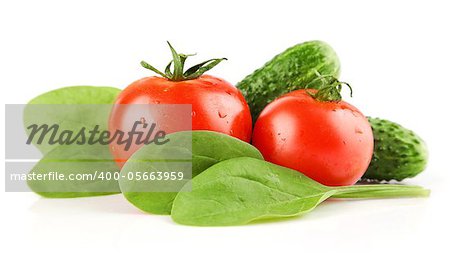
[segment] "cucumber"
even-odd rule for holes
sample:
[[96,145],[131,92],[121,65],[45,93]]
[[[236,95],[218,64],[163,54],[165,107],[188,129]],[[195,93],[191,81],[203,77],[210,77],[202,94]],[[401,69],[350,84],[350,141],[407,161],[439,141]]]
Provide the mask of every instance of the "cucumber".
[[248,102],[254,123],[258,116],[265,106],[276,98],[290,91],[307,87],[320,89],[320,83],[310,83],[317,78],[317,72],[321,75],[331,75],[338,78],[340,70],[340,62],[334,50],[327,44],[321,41],[309,41],[294,46],[286,50],[246,77],[236,85],[242,92]]
[[379,181],[388,180],[395,180],[400,181],[406,178],[414,177],[425,169],[427,162],[428,155],[425,142],[416,134],[412,131],[407,129],[396,123],[387,120],[367,117],[372,127],[374,139],[374,151],[372,159],[368,169],[364,175],[362,180],[370,181],[371,180]]

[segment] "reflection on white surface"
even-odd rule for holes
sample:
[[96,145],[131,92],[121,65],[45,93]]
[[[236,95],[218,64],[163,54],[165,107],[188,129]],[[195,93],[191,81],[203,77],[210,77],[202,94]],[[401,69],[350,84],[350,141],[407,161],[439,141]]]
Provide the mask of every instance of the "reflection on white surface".
[[364,244],[374,241],[380,241],[385,238],[391,241],[407,239],[411,234],[415,234],[421,227],[426,214],[428,199],[423,198],[413,199],[359,200],[330,200],[320,205],[313,211],[301,217],[295,217],[283,220],[264,222],[259,222],[244,226],[220,228],[198,228],[179,225],[172,222],[169,216],[150,215],[140,211],[127,202],[122,195],[112,195],[99,197],[67,199],[50,199],[40,198],[29,208],[33,215],[31,223],[33,241],[38,243],[61,244],[78,244],[82,245],[89,241],[94,244],[113,244],[117,246],[137,243],[147,245],[157,243],[161,244],[180,243],[188,243],[194,238],[197,242],[202,239],[206,244],[217,238],[226,243],[233,243],[239,236],[239,241],[248,241],[261,243],[307,241],[311,243],[361,243],[361,237],[364,237]]
[[126,200],[121,194],[110,195],[78,198],[40,198],[30,207],[30,211],[37,214],[44,214],[46,215],[51,214],[60,215],[91,214],[89,213],[104,214],[112,213],[121,214],[143,214],[138,211],[129,203]]

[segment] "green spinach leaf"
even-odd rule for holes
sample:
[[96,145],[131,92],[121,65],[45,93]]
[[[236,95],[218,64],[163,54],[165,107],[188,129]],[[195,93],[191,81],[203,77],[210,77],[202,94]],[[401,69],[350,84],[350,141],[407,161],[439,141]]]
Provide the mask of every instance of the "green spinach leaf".
[[35,192],[45,197],[56,198],[67,198],[93,196],[120,193],[120,189],[115,174],[119,174],[119,168],[111,156],[108,146],[102,145],[72,145],[68,146],[59,146],[48,153],[34,166],[28,175],[33,175],[35,179],[27,181],[29,187]]
[[[155,214],[170,214],[173,200],[182,187],[194,177],[211,166],[226,159],[245,156],[259,159],[263,159],[262,155],[256,148],[249,144],[227,135],[210,131],[185,131],[171,134],[167,136],[170,140],[167,144],[161,145],[150,144],[142,147],[129,159],[122,169],[119,182],[122,191],[127,200],[143,211]],[[159,180],[138,180],[135,176],[139,173],[143,174],[145,172],[182,172],[185,174],[193,175],[181,181]]]
[[[73,86],[53,90],[38,96],[31,100],[24,109],[24,124],[28,137],[31,132],[30,126],[34,124],[41,126],[45,124],[49,125],[58,124],[60,130],[67,130],[77,132],[82,128],[92,129],[95,125],[99,125],[99,131],[107,130],[107,126],[111,105],[115,100],[120,91],[119,89],[111,87],[79,86]],[[37,144],[33,138],[33,144],[44,154],[50,151],[60,145],[56,144],[52,145],[48,143],[50,135],[47,135],[41,144]]]
[[[51,173],[64,176],[66,180],[31,180],[26,182],[32,190],[45,197],[62,198],[81,197],[120,193],[117,179],[113,174],[119,174],[119,169],[112,158],[107,145],[70,145],[48,144],[50,135],[47,135],[41,144],[37,144],[34,138],[33,143],[45,156],[34,166],[29,175],[33,173],[37,176]],[[32,131],[27,127],[34,124],[40,126],[44,124],[52,125],[57,123],[61,131],[66,130],[77,132],[84,127],[90,131],[95,125],[99,125],[98,131],[107,130],[107,126],[111,105],[121,90],[111,87],[77,86],[59,88],[45,93],[31,100],[25,108],[23,121],[28,135]],[[83,175],[87,177],[96,175],[104,177],[91,180],[71,180],[67,177],[71,174]]]
[[176,222],[181,224],[203,226],[221,226],[246,224],[257,220],[296,216],[304,214],[312,210],[318,205],[329,197],[346,198],[375,198],[409,196],[427,196],[429,191],[417,186],[391,185],[371,185],[336,187],[327,187],[315,181],[296,171],[257,159],[242,157],[223,161],[209,168],[194,178],[192,182],[192,191],[181,191],[174,200],[172,210],[172,219]]
[[40,95],[32,99],[28,104],[106,104],[113,103],[117,96],[120,92],[120,89],[112,87],[98,86],[71,86],[69,87],[65,87],[53,90]]

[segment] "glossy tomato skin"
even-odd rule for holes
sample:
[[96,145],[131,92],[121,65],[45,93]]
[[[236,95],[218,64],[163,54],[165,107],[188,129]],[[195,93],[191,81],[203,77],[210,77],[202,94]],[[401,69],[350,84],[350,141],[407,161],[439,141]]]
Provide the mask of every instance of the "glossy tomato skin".
[[259,149],[266,160],[296,170],[325,185],[336,186],[353,185],[365,172],[370,162],[373,151],[373,136],[371,127],[365,116],[355,107],[343,101],[335,102],[320,102],[311,97],[305,90],[297,90],[284,95],[268,105],[263,111],[257,120],[254,129],[252,141],[253,145]]
[[[131,84],[120,93],[115,103],[116,104],[192,104],[192,130],[209,130],[224,133],[247,142],[251,140],[252,121],[249,108],[241,92],[231,84],[219,78],[208,75],[203,75],[196,79],[176,82],[160,77],[147,77],[136,81]],[[117,130],[127,131],[131,128],[126,109],[119,105],[115,105],[110,115],[109,130],[113,133]],[[120,166],[141,146],[134,146],[127,152],[122,146],[112,143],[110,147],[112,154]],[[176,121],[171,125],[165,121],[160,120],[159,124],[165,124],[163,129],[167,133],[178,131]]]

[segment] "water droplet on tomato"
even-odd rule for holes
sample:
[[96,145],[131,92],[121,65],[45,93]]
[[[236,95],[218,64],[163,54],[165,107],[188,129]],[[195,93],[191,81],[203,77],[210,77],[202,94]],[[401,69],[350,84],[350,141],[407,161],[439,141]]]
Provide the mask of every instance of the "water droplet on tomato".
[[191,114],[192,117],[195,117],[196,116],[196,112],[194,111],[192,111]]

